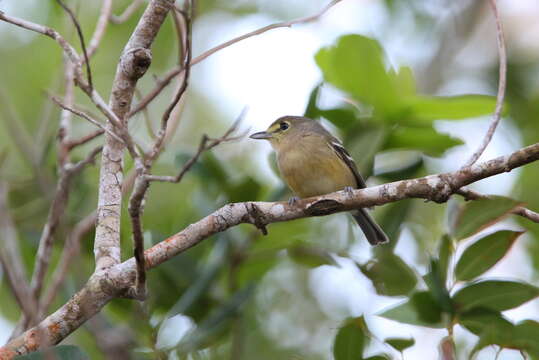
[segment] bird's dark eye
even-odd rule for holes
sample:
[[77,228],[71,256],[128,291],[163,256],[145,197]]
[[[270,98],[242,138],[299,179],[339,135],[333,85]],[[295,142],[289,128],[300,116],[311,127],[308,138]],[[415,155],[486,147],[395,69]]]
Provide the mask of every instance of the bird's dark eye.
[[283,131],[288,129],[289,128],[289,124],[285,122],[281,122],[283,123],[280,123],[280,130],[282,130]]

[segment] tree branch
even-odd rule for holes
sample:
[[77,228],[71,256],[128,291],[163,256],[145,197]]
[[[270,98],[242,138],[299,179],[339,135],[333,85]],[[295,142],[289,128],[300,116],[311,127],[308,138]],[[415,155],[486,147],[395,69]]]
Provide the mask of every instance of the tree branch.
[[[96,270],[105,269],[120,262],[120,219],[122,199],[121,186],[123,174],[123,157],[124,145],[112,137],[105,134],[105,145],[102,158],[97,216],[97,222],[94,249],[96,264]],[[126,122],[126,115],[130,108],[137,81],[145,73],[151,62],[151,54],[150,47],[168,12],[173,7],[173,0],[152,0],[147,7],[132,35],[124,49],[118,65],[111,92],[110,107],[120,120],[123,126]],[[140,166],[136,161],[136,167]]]
[[[366,207],[381,205],[409,198],[420,198],[440,202],[444,202],[462,187],[488,177],[502,173],[535,161],[539,159],[539,142],[521,149],[509,155],[498,157],[458,171],[399,181],[368,188],[354,190],[350,193],[342,191],[312,198],[302,199],[291,205],[286,202],[248,202],[228,204],[202,219],[145,251],[146,268],[151,269],[194,246],[213,235],[243,223],[257,225],[262,220],[264,225],[307,217],[324,215]],[[42,321],[39,325],[50,344],[57,344],[87,320],[97,313],[114,297],[126,296],[136,278],[136,260],[132,258],[105,270],[99,270],[91,276],[87,284],[62,307]],[[39,348],[41,343],[36,327],[29,330],[0,349],[0,358],[10,359],[15,355],[28,353]]]
[[115,24],[119,24],[123,23],[129,19],[139,7],[143,4],[144,0],[133,0],[129,5],[124,11],[124,12],[117,16],[115,15],[111,15],[110,17],[110,21]]
[[[534,222],[539,223],[539,213],[533,211],[526,208],[522,206],[519,206],[510,212],[514,214],[521,216],[530,220]],[[467,200],[488,199],[490,195],[484,195],[473,190],[461,188],[456,193],[462,196]]]
[[503,29],[496,3],[496,0],[489,0],[495,18],[499,59],[499,78],[496,104],[495,111],[492,121],[480,145],[463,167],[468,167],[475,163],[478,160],[489,144],[501,119],[501,115],[503,107],[505,94],[506,84],[507,60],[505,43]]

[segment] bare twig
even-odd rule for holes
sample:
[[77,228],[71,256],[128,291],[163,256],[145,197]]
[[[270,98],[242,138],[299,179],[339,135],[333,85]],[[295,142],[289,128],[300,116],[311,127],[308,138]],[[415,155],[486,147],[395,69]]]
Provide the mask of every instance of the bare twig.
[[112,11],[112,0],[103,0],[102,5],[97,23],[93,34],[88,46],[87,53],[88,57],[90,58],[94,55],[97,50],[106,30]]
[[110,20],[112,23],[116,24],[120,24],[128,20],[141,5],[143,4],[144,0],[133,0],[129,5],[124,11],[124,12],[117,16],[115,15],[111,15]]
[[207,135],[203,135],[197,151],[183,166],[176,176],[166,176],[146,175],[145,178],[149,181],[167,182],[176,183],[180,182],[184,176],[198,160],[201,155],[206,151],[210,150],[215,147],[224,142],[228,142],[237,140],[243,138],[246,134],[234,135],[239,125],[245,114],[245,109],[242,113],[229,129],[226,131],[224,135],[216,139],[210,139]]
[[82,111],[76,109],[64,103],[58,98],[56,96],[50,95],[52,101],[63,109],[80,117],[86,120],[96,126],[103,131],[107,133],[118,141],[124,144],[124,140],[117,135],[110,129],[106,128],[106,125],[93,118],[89,115]]
[[[539,213],[533,211],[526,208],[522,206],[519,206],[510,212],[512,213],[526,218],[534,222],[539,223]],[[467,200],[489,199],[489,195],[484,195],[470,189],[464,188],[460,188],[456,193],[462,196]]]
[[505,95],[506,83],[507,61],[506,50],[503,29],[496,3],[496,0],[489,0],[495,18],[496,26],[497,39],[499,59],[499,78],[497,96],[495,111],[492,121],[483,139],[481,144],[465,164],[464,167],[468,167],[475,163],[483,153],[489,144],[501,119]]
[[161,126],[151,151],[145,160],[146,162],[146,166],[151,166],[151,164],[162,149],[163,144],[166,134],[168,121],[172,112],[185,93],[189,84],[189,79],[192,55],[191,42],[191,22],[192,4],[189,0],[186,4],[190,4],[188,9],[189,15],[184,17],[186,35],[185,33],[186,43],[184,57],[182,64],[182,69],[184,69],[184,76],[181,85],[172,101],[163,114],[161,121]]
[[103,148],[97,147],[84,159],[75,164],[66,164],[61,174],[57,184],[56,191],[48,216],[47,221],[43,229],[39,243],[38,252],[36,258],[36,263],[32,277],[31,285],[34,298],[38,299],[43,286],[43,281],[49,265],[53,242],[53,235],[60,221],[61,215],[63,214],[69,195],[70,182],[73,176],[80,172],[86,165],[94,162],[96,156]]
[[81,238],[94,228],[97,215],[95,211],[94,211],[77,223],[67,237],[61,257],[52,277],[51,285],[48,288],[39,307],[42,313],[46,312],[51,305],[63,282],[68,273],[69,266],[79,255]]
[[[196,65],[215,53],[236,43],[251,37],[256,36],[277,28],[290,27],[298,24],[311,22],[315,21],[325,14],[330,9],[342,0],[333,0],[320,11],[314,15],[293,20],[272,24],[261,28],[225,42],[210,49],[198,56],[192,59],[191,66]],[[181,74],[186,71],[180,64],[163,76],[163,78],[158,81],[157,86],[148,93],[130,112],[128,116],[130,117],[142,110],[145,107],[167,86],[174,77]]]
[[36,321],[37,307],[33,297],[31,296],[31,292],[26,272],[24,267],[14,224],[9,212],[7,204],[7,184],[0,182],[0,235],[3,240],[0,244],[0,262],[4,270],[10,289],[13,294],[25,317],[32,321]]
[[103,134],[105,132],[102,130],[94,130],[96,131],[87,134],[77,139],[69,140],[67,143],[68,150],[71,150],[76,147],[79,146],[83,145],[89,142],[99,136]]
[[71,19],[76,29],[84,56],[84,61],[87,71],[88,85],[90,89],[93,89],[91,70],[88,54],[86,48],[84,37],[79,23],[73,11],[60,0],[56,0],[59,5],[61,6]]

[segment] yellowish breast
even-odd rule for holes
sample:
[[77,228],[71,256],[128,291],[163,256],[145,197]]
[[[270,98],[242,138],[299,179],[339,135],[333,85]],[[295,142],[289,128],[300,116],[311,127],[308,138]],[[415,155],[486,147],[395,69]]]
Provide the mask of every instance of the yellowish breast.
[[357,187],[356,181],[351,170],[347,166],[327,143],[324,138],[316,136],[311,136],[300,139],[292,145],[278,149],[277,154],[278,165],[283,179],[296,195],[303,198],[320,195],[342,190],[346,187]]

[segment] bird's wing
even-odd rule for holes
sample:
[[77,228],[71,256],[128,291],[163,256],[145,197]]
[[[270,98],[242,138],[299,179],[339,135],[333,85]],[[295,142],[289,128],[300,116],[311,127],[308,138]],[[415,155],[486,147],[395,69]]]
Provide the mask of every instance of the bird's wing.
[[364,180],[359,172],[355,163],[351,156],[338,139],[333,138],[331,142],[331,146],[336,153],[342,161],[346,164],[353,174],[353,175],[356,180],[357,184],[357,188],[365,188],[366,184]]

